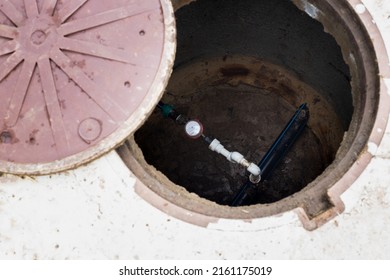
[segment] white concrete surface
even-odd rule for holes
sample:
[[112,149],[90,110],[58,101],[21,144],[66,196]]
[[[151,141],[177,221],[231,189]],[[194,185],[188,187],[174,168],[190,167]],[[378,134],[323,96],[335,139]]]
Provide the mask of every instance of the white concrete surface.
[[[133,190],[135,180],[115,152],[79,169],[52,176],[19,178],[14,176],[5,175],[0,178],[0,259],[263,259],[390,259],[390,126],[389,124],[384,140],[376,151],[376,156],[362,175],[342,197],[346,205],[346,211],[336,218],[313,232],[305,231],[295,213],[287,213],[281,216],[262,219],[249,223],[234,221],[221,221],[206,228],[195,226],[168,216],[144,201]],[[374,15],[375,22],[380,28],[390,51],[390,3],[385,0],[364,0],[365,7]],[[362,11],[363,7],[359,6],[357,11]]]

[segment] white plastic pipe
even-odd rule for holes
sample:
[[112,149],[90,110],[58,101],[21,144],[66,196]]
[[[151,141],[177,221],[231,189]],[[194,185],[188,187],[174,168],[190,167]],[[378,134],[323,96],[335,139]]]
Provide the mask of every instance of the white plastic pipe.
[[245,159],[243,155],[238,152],[234,151],[235,152],[231,152],[224,148],[224,146],[216,139],[214,139],[209,146],[209,149],[218,153],[224,156],[231,162],[237,163],[247,168],[247,171],[251,174],[249,178],[252,183],[257,183],[260,181],[261,177],[261,171],[259,167],[255,164]]

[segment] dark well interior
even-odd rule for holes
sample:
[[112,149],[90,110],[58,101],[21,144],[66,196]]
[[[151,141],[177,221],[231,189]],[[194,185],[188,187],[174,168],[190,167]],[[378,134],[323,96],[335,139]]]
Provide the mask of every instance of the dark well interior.
[[[353,108],[349,69],[343,59],[340,48],[333,37],[324,31],[323,26],[287,0],[212,0],[198,0],[179,9],[176,13],[178,37],[177,55],[173,74],[162,101],[173,105],[178,111],[202,121],[206,134],[214,136],[229,150],[239,151],[248,159],[257,163],[266,152],[300,104],[306,102],[310,111],[310,120],[307,128],[292,149],[283,159],[271,177],[256,188],[252,193],[251,204],[275,202],[300,191],[324,171],[332,162],[351,121]],[[145,123],[135,134],[135,139],[148,163],[163,173],[173,182],[202,197],[223,205],[228,204],[246,179],[244,168],[228,162],[224,157],[208,150],[207,144],[201,140],[193,140],[186,137],[182,127],[167,119],[156,109]]]

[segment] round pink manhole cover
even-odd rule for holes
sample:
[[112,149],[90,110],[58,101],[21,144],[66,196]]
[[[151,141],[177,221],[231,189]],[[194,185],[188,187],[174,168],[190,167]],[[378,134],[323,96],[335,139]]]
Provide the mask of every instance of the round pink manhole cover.
[[118,0],[114,1],[96,0],[0,0],[0,172],[23,174],[44,174],[71,168],[97,157],[115,147],[137,128],[160,98],[171,72],[175,48],[175,34],[173,14],[169,0]]

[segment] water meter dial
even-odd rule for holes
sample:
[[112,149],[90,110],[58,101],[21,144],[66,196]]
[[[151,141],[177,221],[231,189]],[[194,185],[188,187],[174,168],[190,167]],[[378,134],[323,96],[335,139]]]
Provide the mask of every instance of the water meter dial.
[[196,139],[201,137],[203,133],[203,125],[197,120],[189,120],[185,125],[185,132],[187,136],[193,139]]

